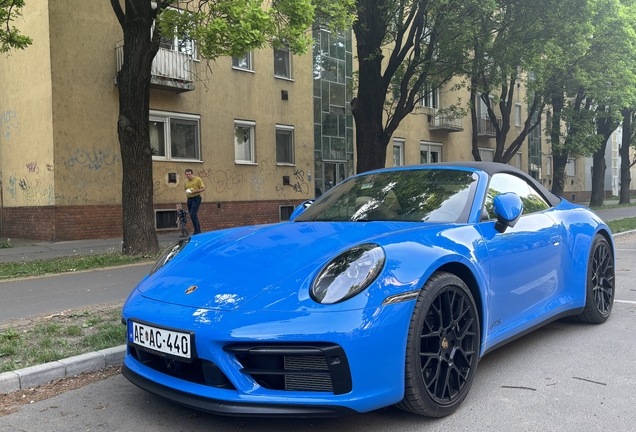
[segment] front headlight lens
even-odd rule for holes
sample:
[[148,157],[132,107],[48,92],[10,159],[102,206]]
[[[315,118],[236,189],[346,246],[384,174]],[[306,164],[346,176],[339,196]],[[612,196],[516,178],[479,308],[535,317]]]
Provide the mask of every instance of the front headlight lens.
[[151,270],[149,274],[151,275],[157,271],[172,259],[182,250],[183,250],[190,240],[189,236],[188,238],[182,240],[169,246],[159,258]]
[[321,304],[332,304],[344,301],[356,295],[370,285],[380,273],[385,261],[385,252],[379,245],[370,243],[360,245],[350,249],[334,259],[322,269],[313,282],[310,292],[312,299]]

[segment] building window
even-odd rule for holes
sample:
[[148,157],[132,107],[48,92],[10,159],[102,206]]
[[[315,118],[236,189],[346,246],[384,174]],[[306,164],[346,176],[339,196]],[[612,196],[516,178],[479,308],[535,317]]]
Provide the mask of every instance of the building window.
[[[188,55],[193,59],[198,60],[198,50],[195,42],[191,37],[188,31],[184,31],[176,34],[173,38],[167,38],[162,36],[160,39],[160,48],[166,50],[180,52]],[[168,9],[177,10],[181,13],[185,11],[170,7]],[[153,22],[152,31],[154,31],[155,24]]]
[[279,48],[274,48],[274,73],[276,77],[279,77],[291,79],[291,55],[288,48],[282,46]]
[[492,162],[494,158],[494,150],[492,149],[487,149],[479,148],[479,153],[482,161],[487,162]]
[[546,175],[552,175],[552,156],[546,156]]
[[245,52],[242,56],[238,57],[232,57],[232,67],[235,69],[250,71],[253,71],[252,58],[252,52]]
[[195,115],[161,112],[151,110],[149,115],[150,137],[150,141],[153,152],[153,159],[174,160],[178,159],[187,160],[200,160],[200,116]]
[[576,175],[575,163],[575,159],[569,159],[566,166],[566,175],[572,177]]
[[393,139],[393,166],[404,166],[404,139]]
[[435,109],[439,109],[439,90],[431,85],[430,83],[425,84],[421,102],[422,107]]
[[295,209],[294,206],[279,206],[279,220],[282,221],[289,221],[292,213],[293,213],[294,209]]
[[423,164],[441,162],[441,151],[442,147],[441,144],[431,143],[423,141],[420,144],[420,163]]
[[174,230],[177,225],[177,214],[176,210],[155,210],[155,230]]
[[521,127],[521,103],[516,103],[515,106],[515,126],[520,127]]
[[276,162],[279,164],[294,164],[294,129],[292,126],[276,125]]
[[234,136],[235,158],[235,163],[255,163],[254,146],[255,126],[255,122],[234,120]]
[[514,166],[519,169],[521,169],[521,153],[516,153],[514,159]]

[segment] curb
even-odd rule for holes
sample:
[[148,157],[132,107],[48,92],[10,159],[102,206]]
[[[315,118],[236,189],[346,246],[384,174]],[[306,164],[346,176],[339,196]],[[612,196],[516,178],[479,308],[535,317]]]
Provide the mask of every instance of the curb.
[[619,241],[633,236],[636,235],[636,230],[630,230],[632,231],[627,231],[614,234],[612,234],[612,237],[615,239],[613,240]]
[[106,349],[95,352],[83,354],[53,362],[47,363],[9,372],[0,373],[0,394],[5,394],[38,386],[49,382],[53,380],[74,376],[86,372],[92,372],[104,369],[110,366],[117,366],[122,365],[126,350],[126,345]]

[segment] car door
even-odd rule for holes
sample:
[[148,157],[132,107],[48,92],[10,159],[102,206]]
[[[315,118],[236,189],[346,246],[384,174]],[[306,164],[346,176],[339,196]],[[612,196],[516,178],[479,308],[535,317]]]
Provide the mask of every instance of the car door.
[[[514,326],[520,331],[532,325],[538,313],[559,292],[559,285],[563,283],[560,272],[564,251],[562,228],[549,217],[550,206],[533,186],[520,177],[506,173],[499,173],[492,176],[484,210],[488,215],[488,220],[479,224],[488,251],[489,261],[489,272],[488,311],[485,330],[490,337],[496,337],[498,332],[515,331]],[[491,202],[495,196],[505,192],[514,192],[521,198],[524,207],[522,215],[514,227],[508,227],[502,234],[495,229],[495,217]]]

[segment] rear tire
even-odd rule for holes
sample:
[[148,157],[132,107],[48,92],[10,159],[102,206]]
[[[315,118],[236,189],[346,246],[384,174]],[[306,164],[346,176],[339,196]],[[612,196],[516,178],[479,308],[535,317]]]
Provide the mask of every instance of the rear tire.
[[586,279],[586,304],[582,313],[576,317],[581,321],[588,323],[597,324],[604,323],[610,315],[613,306],[615,291],[615,279],[614,256],[613,251],[608,242],[602,235],[597,235],[593,240],[588,261],[588,265]]
[[476,372],[480,347],[480,335],[479,318],[476,305],[470,290],[460,278],[452,274],[444,272],[435,272],[426,283],[420,293],[415,306],[408,333],[405,369],[405,397],[397,406],[402,409],[421,415],[432,417],[442,417],[453,413],[466,398]]

